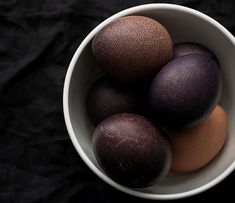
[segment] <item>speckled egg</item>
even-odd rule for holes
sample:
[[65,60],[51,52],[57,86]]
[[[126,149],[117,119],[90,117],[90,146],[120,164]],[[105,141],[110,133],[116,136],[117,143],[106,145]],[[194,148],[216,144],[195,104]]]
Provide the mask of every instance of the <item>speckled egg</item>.
[[186,43],[180,43],[174,44],[173,51],[173,57],[175,58],[187,55],[194,54],[199,54],[206,55],[210,57],[211,57],[216,60],[216,58],[214,54],[207,48],[199,44],[188,42],[184,42]]
[[222,83],[219,68],[216,62],[212,58],[205,55],[187,55],[185,56],[179,57],[173,60],[163,67],[153,80],[150,91],[149,100],[153,115],[157,122],[165,127],[176,128],[188,127],[196,124],[209,116],[217,104],[221,94]]
[[118,19],[112,22],[101,30],[94,38],[92,44],[92,52],[101,69],[117,79],[124,81],[129,81],[140,80],[154,74],[166,63],[171,60],[173,52],[173,44],[170,35],[163,25],[162,25],[157,21],[148,17],[140,16],[127,16]]

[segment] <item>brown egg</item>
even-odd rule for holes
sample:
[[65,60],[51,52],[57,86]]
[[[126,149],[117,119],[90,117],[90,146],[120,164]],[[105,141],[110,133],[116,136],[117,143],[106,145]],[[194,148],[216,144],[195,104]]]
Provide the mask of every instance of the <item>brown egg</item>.
[[165,27],[155,20],[144,16],[127,16],[118,19],[105,26],[94,38],[92,45],[92,52],[101,69],[102,69],[113,77],[123,81],[129,81],[140,80],[155,74],[158,70],[158,69],[171,60],[173,53],[173,44],[169,34]]
[[172,149],[172,161],[171,170],[179,172],[190,172],[199,169],[204,166],[212,160],[219,152],[222,148],[227,136],[227,129],[228,125],[227,116],[223,109],[218,104],[215,109],[209,117],[208,119],[196,126],[191,128],[177,131],[168,131],[170,141]]

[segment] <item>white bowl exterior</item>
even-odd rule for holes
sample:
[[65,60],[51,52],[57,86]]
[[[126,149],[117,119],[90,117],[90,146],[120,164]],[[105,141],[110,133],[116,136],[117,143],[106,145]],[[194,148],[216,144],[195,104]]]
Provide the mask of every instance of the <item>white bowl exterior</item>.
[[[235,135],[235,125],[231,125],[235,122],[235,92],[233,88],[235,87],[235,82],[234,78],[235,72],[233,61],[235,58],[235,39],[222,25],[204,14],[192,9],[178,5],[168,4],[148,4],[131,8],[118,13],[110,17],[95,28],[84,40],[78,48],[69,66],[64,85],[63,103],[65,120],[68,131],[75,148],[81,157],[91,170],[106,182],[118,189],[129,194],[143,198],[164,200],[165,199],[176,199],[194,195],[210,188],[220,182],[234,170],[235,166],[235,155],[234,151]],[[224,84],[223,93],[220,103],[228,113],[229,119],[229,132],[227,141],[221,153],[206,167],[194,173],[186,174],[177,174],[171,173],[160,183],[147,188],[139,189],[134,189],[125,187],[115,182],[108,177],[97,164],[92,149],[91,138],[93,129],[86,115],[85,108],[85,97],[87,89],[99,72],[91,55],[91,42],[96,33],[112,21],[125,15],[142,15],[151,17],[157,20],[165,26],[171,35],[174,42],[178,42],[189,41],[199,43],[204,45],[214,52],[218,59],[222,70]]]

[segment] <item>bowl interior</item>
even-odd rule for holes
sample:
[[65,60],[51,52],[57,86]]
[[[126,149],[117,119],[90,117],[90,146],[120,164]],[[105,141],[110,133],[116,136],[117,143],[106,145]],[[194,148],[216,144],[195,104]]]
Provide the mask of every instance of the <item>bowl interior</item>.
[[[154,195],[151,197],[157,199],[158,195],[162,196],[167,195],[181,194],[187,192],[199,189],[222,175],[233,163],[235,159],[234,147],[235,139],[235,125],[232,124],[235,122],[235,90],[234,92],[235,82],[233,76],[235,72],[234,66],[235,50],[234,40],[231,34],[219,24],[210,18],[194,10],[178,6],[169,5],[161,6],[156,4],[129,9],[114,16],[101,24],[94,30],[90,34],[79,48],[75,57],[76,63],[71,65],[72,72],[71,79],[68,86],[68,112],[74,138],[73,142],[81,156],[94,172],[106,181],[124,191],[131,191],[136,194]],[[100,73],[96,65],[91,52],[91,41],[95,34],[105,25],[116,18],[131,14],[148,16],[157,20],[165,26],[171,35],[174,42],[195,42],[204,45],[214,52],[219,61],[223,78],[223,91],[220,103],[228,114],[229,120],[229,132],[227,141],[222,151],[212,162],[202,169],[196,172],[185,174],[170,173],[162,182],[147,188],[139,189],[128,189],[115,183],[106,176],[100,168],[95,159],[93,154],[91,141],[92,135],[94,129],[90,123],[85,110],[85,98],[88,87]]]

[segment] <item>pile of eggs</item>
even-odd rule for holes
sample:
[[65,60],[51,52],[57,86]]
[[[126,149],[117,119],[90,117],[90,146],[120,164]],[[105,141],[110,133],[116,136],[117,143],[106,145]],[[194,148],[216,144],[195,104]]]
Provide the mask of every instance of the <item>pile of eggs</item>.
[[218,62],[215,55],[209,50],[201,45],[187,42],[177,44],[173,44],[171,37],[165,27],[155,20],[144,16],[126,16],[112,22],[101,30],[94,38],[92,44],[92,52],[98,66],[105,74],[92,84],[87,93],[86,102],[87,113],[92,123],[96,126],[92,141],[94,154],[100,166],[112,179],[121,184],[132,187],[143,187],[148,186],[164,178],[170,170],[182,173],[191,172],[200,169],[210,162],[221,150],[226,139],[227,131],[227,117],[222,107],[218,105],[221,94],[222,81]]

